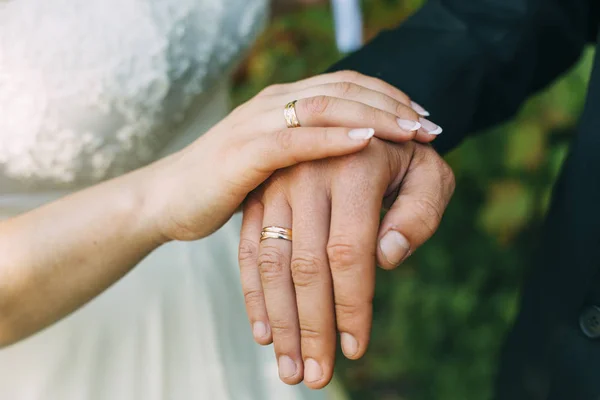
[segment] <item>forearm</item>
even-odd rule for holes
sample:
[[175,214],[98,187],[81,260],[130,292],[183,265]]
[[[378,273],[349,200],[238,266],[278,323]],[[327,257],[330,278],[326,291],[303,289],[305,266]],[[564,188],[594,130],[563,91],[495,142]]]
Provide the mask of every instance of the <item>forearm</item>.
[[161,243],[151,222],[144,217],[145,201],[140,185],[147,180],[148,169],[144,169],[77,193],[25,214],[0,223],[0,339],[0,348],[30,335],[69,314],[99,294],[126,274],[142,259]]

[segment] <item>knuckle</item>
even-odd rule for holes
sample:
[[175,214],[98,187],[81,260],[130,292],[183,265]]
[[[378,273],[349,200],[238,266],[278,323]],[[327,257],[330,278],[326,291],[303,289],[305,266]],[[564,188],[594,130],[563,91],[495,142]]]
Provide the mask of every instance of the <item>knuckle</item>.
[[[390,90],[394,92],[394,96],[400,101],[405,104],[410,104],[411,102],[411,98],[407,94],[396,88],[392,86],[390,86]],[[389,84],[383,81],[382,82],[382,83],[389,86]]]
[[246,305],[250,308],[262,307],[264,303],[264,295],[262,291],[260,290],[249,290],[244,292],[244,297]]
[[250,262],[255,261],[258,256],[258,245],[251,240],[247,239],[241,239],[239,244],[238,259],[241,264],[247,264]]
[[441,170],[442,180],[447,188],[450,195],[454,193],[456,186],[456,178],[454,173],[452,169],[448,163],[442,160]]
[[273,84],[275,85],[270,85],[260,91],[257,96],[267,96],[279,93],[283,90],[283,85],[281,84]]
[[425,146],[426,152],[423,153],[423,158],[422,162],[429,163],[434,166],[434,170],[438,174],[441,186],[444,190],[444,194],[449,198],[454,192],[456,185],[456,179],[453,171],[449,164],[432,148],[429,146]]
[[354,95],[358,95],[361,91],[360,86],[350,82],[338,82],[334,84],[334,92],[341,97],[351,97]]
[[300,335],[303,340],[310,339],[308,340],[315,339],[321,339],[323,335],[322,332],[321,332],[314,328],[309,326],[301,326],[300,331]]
[[[305,181],[313,181],[318,168],[315,163],[302,163],[293,167],[293,175],[296,180]],[[326,130],[323,131],[326,132]]]
[[410,96],[405,93],[389,83],[379,78],[374,77],[370,77],[382,92],[394,98],[402,103],[406,104],[410,104],[411,100]]
[[335,306],[336,316],[340,321],[344,321],[355,320],[360,318],[365,317],[366,312],[372,303],[372,298],[370,298],[365,300],[367,301],[361,304],[348,302],[336,302]]
[[353,245],[345,238],[332,238],[327,246],[327,252],[331,268],[334,269],[343,269],[348,268],[354,265],[359,257],[357,247]]
[[437,229],[438,224],[441,220],[442,216],[441,212],[442,206],[439,201],[429,196],[425,196],[414,201],[415,215],[421,221],[429,236],[433,235]]
[[283,320],[275,318],[270,318],[269,323],[273,336],[279,338],[279,339],[287,337],[292,337],[294,334],[294,330],[290,321]]
[[325,96],[316,96],[304,100],[303,103],[305,107],[307,112],[311,115],[316,116],[321,116],[327,113],[331,106],[332,98]]
[[281,151],[286,151],[290,149],[293,145],[293,138],[291,129],[284,129],[274,132],[274,140],[276,144]]
[[396,114],[401,117],[411,120],[418,121],[420,117],[418,113],[411,108],[400,102],[399,101],[396,105]]
[[359,80],[362,76],[361,74],[356,71],[348,70],[343,70],[335,73],[338,75],[338,76],[342,81],[355,82]]
[[282,275],[285,265],[285,257],[282,253],[281,250],[274,246],[263,245],[263,248],[258,257],[258,267],[263,279],[269,280],[278,278]]
[[304,254],[306,255],[295,255],[291,262],[291,270],[293,281],[296,286],[307,286],[319,282],[319,278],[324,266],[324,262],[314,255]]

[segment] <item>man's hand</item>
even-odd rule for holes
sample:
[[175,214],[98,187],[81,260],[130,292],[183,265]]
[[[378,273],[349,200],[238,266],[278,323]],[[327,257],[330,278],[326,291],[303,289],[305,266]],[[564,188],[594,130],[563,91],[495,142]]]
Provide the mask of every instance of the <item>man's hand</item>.
[[[375,260],[387,270],[396,267],[435,232],[454,189],[454,177],[450,168],[430,146],[415,143],[391,144],[375,139],[366,149],[357,154],[326,160],[301,164],[278,172],[248,199],[245,206],[240,248],[240,266],[247,309],[256,341],[262,344],[274,343],[281,380],[293,385],[303,380],[310,388],[323,388],[333,375],[336,341],[336,326],[341,335],[342,350],[348,358],[358,359],[365,353],[370,335],[374,286]],[[293,242],[269,239],[259,243],[262,227],[271,225],[293,228]],[[380,225],[381,202],[396,198]]]

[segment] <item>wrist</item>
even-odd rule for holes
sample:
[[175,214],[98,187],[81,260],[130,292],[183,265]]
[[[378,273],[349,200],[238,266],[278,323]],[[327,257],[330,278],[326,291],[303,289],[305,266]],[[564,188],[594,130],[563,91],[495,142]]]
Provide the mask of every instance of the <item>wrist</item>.
[[165,235],[162,228],[162,218],[166,213],[167,205],[164,196],[165,191],[168,191],[161,182],[160,175],[166,164],[163,159],[122,177],[128,181],[125,186],[130,189],[123,191],[123,195],[128,198],[125,201],[128,215],[132,218],[132,222],[138,229],[142,231],[147,240],[152,243],[157,247],[173,240]]

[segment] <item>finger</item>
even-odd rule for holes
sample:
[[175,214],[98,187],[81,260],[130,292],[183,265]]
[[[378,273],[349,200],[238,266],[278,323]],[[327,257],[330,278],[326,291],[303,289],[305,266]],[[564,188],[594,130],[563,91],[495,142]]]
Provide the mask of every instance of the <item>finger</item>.
[[[420,116],[414,109],[383,93],[349,82],[338,82],[310,87],[297,92],[291,92],[272,97],[270,103],[277,108],[282,104],[286,104],[295,100],[310,99],[314,102],[309,105],[309,114],[315,111],[320,111],[328,104],[322,104],[319,96],[324,96],[355,101],[396,116],[396,122],[402,130],[407,132],[408,136],[387,135],[387,131],[375,127],[379,138],[396,142],[414,139],[423,143],[428,143],[434,140],[443,130],[436,124]],[[316,126],[308,123],[303,126]]]
[[274,106],[282,104],[286,104],[291,101],[320,96],[326,96],[356,101],[390,113],[407,120],[418,122],[420,115],[411,108],[411,107],[384,93],[354,83],[346,82],[336,82],[313,86],[297,91],[286,93],[279,96],[273,96],[268,102]]
[[336,343],[335,314],[333,303],[333,291],[326,249],[329,232],[330,216],[330,204],[326,193],[314,186],[314,180],[310,180],[306,186],[297,186],[293,188],[292,203],[294,226],[294,236],[291,266],[292,275],[295,288],[301,338],[301,346],[304,363],[304,383],[312,389],[320,389],[327,385],[332,379],[334,367]]
[[379,265],[385,269],[394,269],[435,233],[454,190],[454,177],[450,168],[432,148],[418,145],[410,167],[401,184],[398,197],[384,218],[379,231],[378,260]]
[[[425,144],[433,142],[442,132],[441,128],[432,130],[433,134],[429,132],[422,127],[417,131],[414,140],[420,143]],[[422,120],[419,121],[423,124]]]
[[[244,166],[253,165],[261,176],[254,177],[258,186],[268,175],[277,170],[281,169],[303,162],[345,155],[359,151],[365,148],[374,134],[374,130],[370,128],[360,128],[356,129],[344,128],[285,128],[269,134],[262,134],[248,144],[248,149],[241,155],[247,159],[237,164]],[[247,173],[247,168],[242,172]]]
[[[290,384],[298,384],[303,378],[303,365],[301,356],[299,326],[294,288],[290,271],[291,243],[281,239],[266,239],[260,243],[258,262],[268,315],[272,333],[274,348],[278,362],[280,379],[284,382]],[[269,200],[264,209],[263,227],[270,226],[276,226],[286,228],[292,228],[292,215],[288,204],[281,195]]]
[[337,327],[340,334],[343,353],[350,359],[358,359],[365,353],[369,340],[372,318],[372,301],[374,292],[376,240],[379,221],[379,212],[384,191],[376,181],[377,177],[358,176],[348,173],[346,178],[335,181],[332,186],[332,212],[330,233],[328,245],[328,253],[333,282]]
[[259,240],[262,228],[263,214],[263,206],[254,196],[250,196],[244,204],[243,218],[240,237],[239,254],[239,260],[241,280],[247,313],[251,324],[254,338],[257,343],[263,345],[269,345],[272,341],[272,337],[262,287],[260,274],[258,266]]
[[[289,93],[273,98],[273,102],[277,101],[277,104],[286,104],[291,101],[296,100],[320,96],[326,96],[356,101],[394,115],[398,118],[396,121],[402,130],[409,132],[409,140],[413,139],[423,143],[431,143],[443,130],[441,127],[420,115],[413,107],[417,109],[422,109],[422,107],[412,103],[408,106],[385,94],[353,83],[345,82],[338,82],[308,88],[302,91]],[[377,128],[378,132],[376,136],[382,139],[399,142],[400,141],[406,141],[407,138],[387,135],[385,130],[381,134]]]
[[[415,139],[423,143],[430,143],[442,132],[441,128],[436,124],[422,117],[410,107],[383,93],[348,82],[339,82],[312,87],[296,92],[288,93],[273,97],[270,103],[279,111],[280,105],[289,103],[290,101],[306,99],[306,104],[303,100],[300,104],[305,106],[304,114],[308,114],[309,121],[305,124],[305,118],[300,119],[304,126],[354,126],[341,123],[332,123],[328,125],[320,125],[311,121],[311,117],[316,114],[317,122],[325,117],[333,117],[339,120],[349,116],[355,121],[359,117],[375,118],[376,122],[377,113],[367,108],[356,109],[343,103],[334,108],[337,104],[334,99],[330,104],[328,98],[351,100],[385,112],[390,115],[384,120],[392,123],[382,127],[372,126],[376,129],[378,138],[398,142]],[[402,134],[396,133],[399,127]],[[391,127],[391,132],[385,129]],[[283,121],[280,117],[279,122]],[[351,114],[355,112],[360,114]]]
[[[298,100],[295,106],[298,119],[302,127],[335,127],[358,128],[368,126],[375,129],[377,137],[396,142],[404,142],[413,140],[417,132],[422,126],[417,115],[408,110],[405,117],[410,119],[400,118],[394,114],[371,106],[359,101],[319,95]],[[251,123],[267,131],[273,131],[287,127],[283,115],[282,108],[277,107],[260,115],[260,122]]]
[[[354,83],[362,86],[382,93],[387,95],[408,106],[412,107],[413,103],[407,94],[395,87],[385,82],[380,79],[364,75],[354,71],[339,71],[331,73],[319,75],[295,82],[290,84],[278,85],[272,88],[270,94],[279,94],[299,91],[303,89],[328,83],[347,82]],[[429,113],[424,110],[420,105],[416,111],[423,116],[429,116]]]

